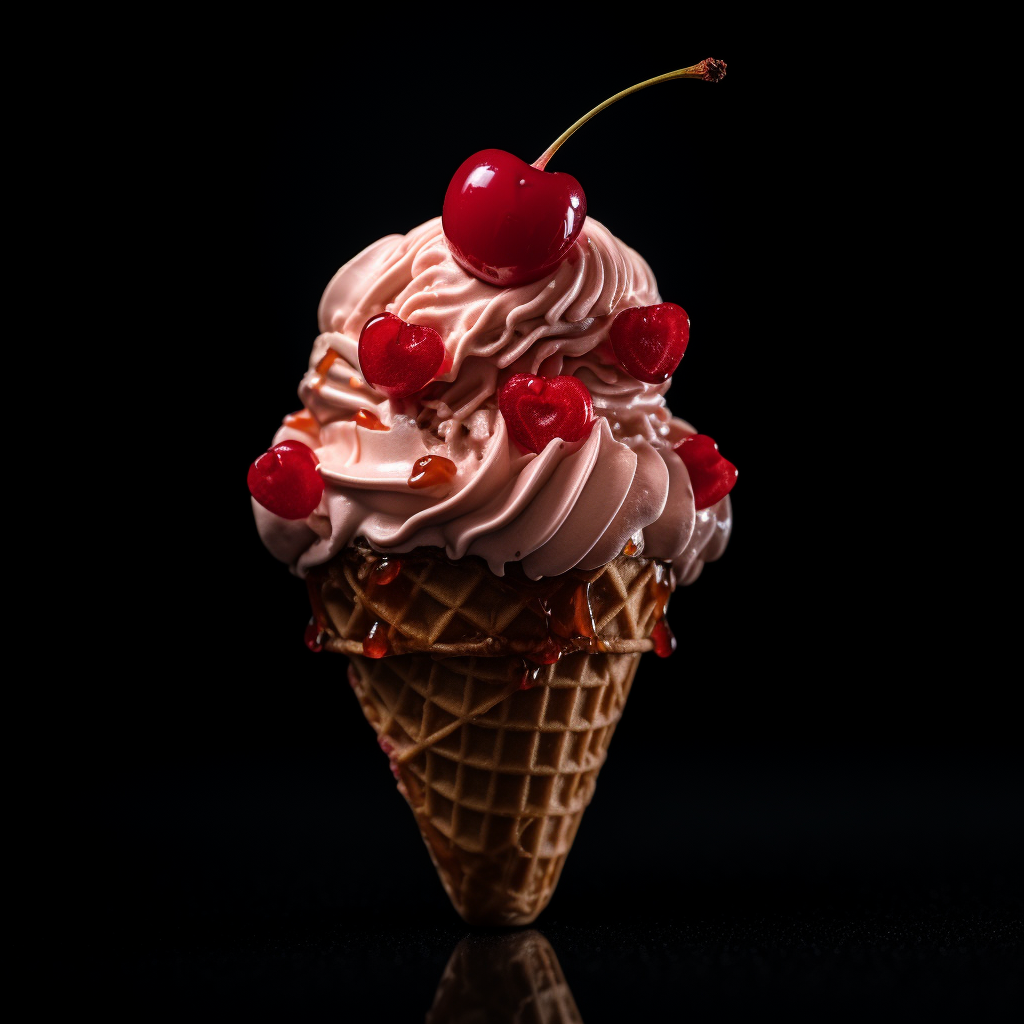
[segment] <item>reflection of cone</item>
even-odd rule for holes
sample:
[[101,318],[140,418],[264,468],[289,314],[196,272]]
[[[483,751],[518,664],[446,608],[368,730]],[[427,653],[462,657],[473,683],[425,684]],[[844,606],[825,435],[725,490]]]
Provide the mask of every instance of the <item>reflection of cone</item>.
[[456,947],[440,981],[425,1024],[583,1024],[553,949],[540,932],[531,930],[523,933],[499,936],[467,936]]
[[[326,647],[350,654],[350,681],[407,798],[450,899],[467,923],[485,925],[523,925],[533,921],[551,897],[629,692],[641,651],[651,647],[649,634],[662,615],[669,590],[659,563],[624,556],[591,573],[569,573],[538,584],[494,577],[475,559],[451,563],[425,552],[382,561],[368,552],[350,551],[310,576],[310,594]],[[553,664],[529,670],[521,655],[553,643],[550,627],[555,627],[564,656]]]

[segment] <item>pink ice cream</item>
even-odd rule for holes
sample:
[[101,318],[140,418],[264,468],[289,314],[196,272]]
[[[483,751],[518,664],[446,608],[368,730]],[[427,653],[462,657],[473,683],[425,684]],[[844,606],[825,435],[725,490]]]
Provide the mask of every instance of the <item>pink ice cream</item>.
[[[669,412],[664,397],[671,381],[651,386],[621,370],[607,341],[612,320],[622,309],[661,303],[653,273],[643,259],[590,217],[572,252],[551,275],[528,285],[500,288],[469,275],[453,260],[437,217],[407,234],[383,237],[343,266],[328,285],[319,307],[320,330],[298,395],[313,419],[308,431],[282,425],[273,441],[298,440],[315,449],[326,486],[320,506],[304,521],[286,521],[253,502],[257,525],[266,547],[301,576],[360,537],[382,552],[404,552],[420,546],[442,547],[450,558],[478,555],[500,576],[507,562],[519,562],[532,579],[598,566],[616,557],[631,540],[636,553],[671,562],[674,583],[689,583],[724,550],[732,524],[729,497],[698,513],[686,466],[672,448],[695,429]],[[596,422],[587,440],[571,443],[555,439],[539,454],[523,453],[509,437],[496,394],[513,373],[577,376],[592,393]],[[393,402],[371,388],[360,375],[356,344],[365,321],[384,311],[439,332],[452,361],[450,370],[413,398]],[[428,455],[442,455],[458,468],[452,481],[426,490],[411,490],[408,483],[414,462]],[[351,419],[361,409],[371,411],[388,430],[370,430]],[[338,354],[324,375],[316,369],[331,349]]]

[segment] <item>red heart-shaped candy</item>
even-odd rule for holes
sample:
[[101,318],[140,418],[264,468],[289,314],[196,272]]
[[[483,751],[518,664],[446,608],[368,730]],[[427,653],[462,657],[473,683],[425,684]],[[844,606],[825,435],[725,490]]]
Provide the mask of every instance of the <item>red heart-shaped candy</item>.
[[699,511],[710,507],[720,501],[732,490],[738,475],[737,468],[719,453],[718,446],[710,436],[697,434],[685,438],[675,449],[687,468],[695,499],[695,509]]
[[362,329],[358,344],[358,357],[363,378],[373,387],[393,399],[404,398],[420,390],[433,380],[444,363],[446,354],[444,343],[439,334],[431,328],[407,323],[393,313],[384,312],[369,319]]
[[686,310],[674,303],[662,303],[657,305],[630,308],[622,311],[615,318],[610,329],[610,340],[615,354],[626,371],[639,380],[654,384],[663,382],[675,372],[685,352],[689,339],[690,323]]
[[305,444],[295,441],[285,441],[274,446],[254,461],[249,468],[247,481],[250,492],[255,500],[274,514],[289,520],[306,519],[320,503],[324,490],[324,482],[317,469],[319,461],[314,451]]
[[499,393],[498,405],[512,439],[523,451],[539,453],[555,438],[573,442],[587,438],[593,428],[594,418],[592,397],[586,386],[575,376],[540,377],[527,374],[516,374],[509,379]]
[[493,285],[507,286],[529,283],[551,272],[575,244],[586,217],[586,197],[579,183],[568,173],[543,171],[504,151],[491,149],[475,153],[458,168],[447,190],[443,208],[443,229],[453,256],[466,271]]

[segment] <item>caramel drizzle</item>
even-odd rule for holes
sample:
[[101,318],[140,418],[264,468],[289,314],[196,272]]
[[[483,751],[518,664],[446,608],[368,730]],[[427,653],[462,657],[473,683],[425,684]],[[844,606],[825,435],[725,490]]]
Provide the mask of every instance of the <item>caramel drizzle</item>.
[[313,385],[313,389],[318,390],[321,388],[332,365],[339,358],[341,354],[333,349],[329,348],[325,354],[317,364],[315,368],[318,378]]
[[304,408],[294,413],[288,414],[283,420],[284,425],[311,435],[316,436],[319,431],[319,423],[313,416],[308,409]]
[[[556,578],[538,585],[530,602],[546,624],[545,635],[537,639],[532,648],[524,653],[524,673],[518,679],[524,689],[536,684],[539,672],[529,666],[547,666],[555,663],[565,656],[579,651],[602,652],[609,648],[599,636],[593,607],[592,580]],[[676,641],[664,617],[671,590],[668,566],[654,560],[647,583],[647,621],[654,619],[655,623],[650,635],[654,651],[661,657],[667,657],[676,649]],[[395,557],[385,556],[371,565],[360,565],[358,576],[370,586],[390,587],[402,578],[402,571],[412,556]],[[363,641],[363,650],[368,657],[381,658],[395,652],[390,638],[403,650],[401,633],[376,618]],[[316,587],[310,586],[310,594],[317,620],[322,623],[326,619]],[[475,639],[464,635],[438,639],[445,644]]]
[[413,489],[422,489],[449,483],[455,476],[457,472],[457,466],[453,461],[442,456],[433,455],[421,458],[416,461],[408,481],[408,486]]
[[362,427],[366,429],[378,431],[388,431],[390,428],[382,423],[378,416],[368,409],[359,409],[352,418],[357,427]]

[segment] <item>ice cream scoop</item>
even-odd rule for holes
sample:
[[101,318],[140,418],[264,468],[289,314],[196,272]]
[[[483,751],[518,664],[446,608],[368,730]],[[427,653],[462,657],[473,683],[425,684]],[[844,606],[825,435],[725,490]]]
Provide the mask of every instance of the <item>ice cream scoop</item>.
[[[282,424],[273,442],[301,441],[314,449],[325,485],[323,500],[307,520],[285,523],[257,504],[257,521],[268,548],[302,575],[362,537],[379,551],[398,553],[424,546],[441,547],[451,559],[478,554],[498,576],[508,562],[519,562],[533,579],[604,564],[633,540],[636,553],[690,566],[701,559],[705,538],[691,551],[697,512],[686,466],[673,449],[696,430],[670,413],[665,398],[671,379],[651,385],[624,370],[609,341],[619,313],[661,303],[654,276],[644,260],[591,217],[569,257],[542,281],[499,289],[468,274],[449,251],[439,220],[430,221],[404,236],[388,236],[357,255],[330,281],[320,305],[320,330],[298,393],[307,412]],[[451,368],[412,397],[394,399],[371,387],[363,376],[357,351],[363,326],[384,314],[436,333],[443,340]],[[553,438],[540,452],[523,451],[498,406],[501,389],[521,373],[544,378],[574,377],[591,397],[594,424],[585,437]],[[438,487],[414,490],[408,483],[417,462],[435,455],[455,465],[455,475]],[[716,524],[731,522],[726,497],[709,510]]]

